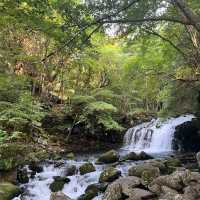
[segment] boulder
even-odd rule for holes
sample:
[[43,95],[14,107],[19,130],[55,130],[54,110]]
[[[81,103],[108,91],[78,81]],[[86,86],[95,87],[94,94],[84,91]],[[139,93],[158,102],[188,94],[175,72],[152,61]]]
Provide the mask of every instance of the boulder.
[[138,156],[135,152],[131,152],[129,153],[122,158],[122,161],[130,160],[137,161],[138,160]]
[[166,173],[168,173],[168,174],[173,172],[176,171],[177,168],[182,166],[181,161],[179,159],[175,158],[172,158],[165,160],[164,163],[166,167]]
[[138,155],[138,160],[146,160],[153,159],[153,157],[152,156],[148,154],[143,151],[141,151]]
[[103,197],[103,200],[119,200],[124,199],[125,196],[126,198],[127,199],[132,200],[149,199],[154,197],[155,195],[152,193],[144,189],[136,188],[141,186],[142,181],[140,178],[132,176],[128,176],[128,177],[119,178],[119,179],[110,184],[107,188],[105,193]]
[[129,176],[134,176],[141,177],[146,183],[150,183],[152,180],[160,175],[160,171],[158,167],[155,167],[147,163],[145,164],[133,166],[130,168],[129,168],[128,172]]
[[185,199],[190,200],[196,200],[200,199],[200,184],[194,184],[189,186],[188,185],[185,189],[184,187],[184,195],[183,195]]
[[186,172],[184,171],[177,171],[170,175],[160,176],[158,177],[149,184],[149,186],[148,186],[151,191],[157,194],[161,194],[162,192],[162,186],[166,186],[170,188],[178,191],[183,189],[184,188],[183,177],[184,177]]
[[91,163],[86,163],[82,165],[79,167],[80,174],[83,175],[87,173],[94,172],[96,170],[93,164]]
[[10,200],[19,195],[21,192],[20,188],[17,186],[7,182],[3,182],[1,183],[0,184],[0,200]]
[[160,171],[161,174],[166,173],[167,169],[166,165],[164,164],[163,160],[150,160],[146,161],[143,163],[148,164],[154,167],[158,167]]
[[183,175],[182,177],[182,181],[185,187],[186,186],[190,186],[192,183],[192,185],[195,184],[200,184],[200,173],[196,172],[192,172],[189,170],[185,170]]
[[115,180],[120,177],[121,173],[122,172],[113,167],[110,167],[106,169],[100,174],[99,182],[102,183],[107,182],[111,182]]
[[75,165],[70,165],[72,166],[68,166],[65,171],[65,176],[72,176],[76,174],[76,170],[77,170]]
[[77,199],[80,200],[91,200],[96,196],[98,195],[99,189],[96,184],[91,184],[93,185],[89,185],[86,189],[85,192],[86,193],[82,195]]
[[70,181],[70,179],[66,177],[64,177],[56,176],[55,178],[54,176],[54,181],[51,183],[49,187],[52,192],[57,192],[62,190],[65,184],[65,183],[69,183]]
[[17,172],[17,181],[20,183],[24,184],[29,182],[29,179],[27,169],[18,169]]
[[72,199],[67,196],[62,192],[54,192],[56,193],[51,193],[51,195],[50,200],[70,200]]
[[130,190],[128,194],[124,194],[127,195],[128,195],[129,199],[128,197],[127,200],[138,200],[149,199],[153,199],[156,195],[151,192],[150,191],[138,188],[134,188]]
[[119,161],[119,157],[120,157],[118,152],[114,150],[111,150],[103,154],[98,158],[97,163],[113,163]]

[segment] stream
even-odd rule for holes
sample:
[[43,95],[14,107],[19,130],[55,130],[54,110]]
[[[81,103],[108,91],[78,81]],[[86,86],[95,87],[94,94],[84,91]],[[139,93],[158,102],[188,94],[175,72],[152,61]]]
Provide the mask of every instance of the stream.
[[[84,163],[88,162],[88,161],[93,163],[97,171],[82,175],[78,172],[72,176],[68,176],[70,182],[64,185],[62,192],[72,199],[76,199],[83,194],[88,185],[90,185],[94,183],[98,183],[99,177],[101,173],[108,165],[99,165],[95,164],[96,159],[98,158],[99,154],[91,154],[89,155],[76,156],[76,160],[64,160],[58,161],[63,164],[59,166],[55,166],[57,161],[52,161],[46,162],[43,166],[43,172],[36,174],[34,178],[30,178],[29,183],[21,185],[24,191],[24,193],[18,197],[17,197],[12,200],[50,200],[50,193],[49,185],[54,181],[53,176],[65,176],[65,173],[68,166],[74,165],[78,168]],[[173,154],[172,147],[172,143],[175,127],[187,121],[190,121],[195,116],[191,115],[186,115],[175,118],[171,118],[163,122],[159,119],[153,119],[152,121],[140,124],[134,127],[129,129],[126,133],[124,137],[124,144],[118,151],[121,157],[122,156],[132,151],[138,152],[144,151],[150,154],[156,158],[163,158],[172,154]],[[126,176],[128,171],[129,167],[137,164],[143,161],[124,161],[115,167],[122,172],[122,176]],[[98,195],[100,196],[94,198],[94,200],[98,200],[102,199],[102,194]]]

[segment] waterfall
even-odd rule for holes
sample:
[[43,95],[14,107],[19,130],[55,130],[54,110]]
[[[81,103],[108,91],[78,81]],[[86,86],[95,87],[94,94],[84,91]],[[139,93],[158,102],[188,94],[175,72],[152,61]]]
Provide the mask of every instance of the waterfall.
[[138,125],[129,129],[126,133],[124,137],[124,149],[132,151],[139,151],[143,150],[147,152],[156,152],[154,153],[163,152],[167,152],[172,151],[172,142],[176,126],[177,126],[187,121],[191,121],[194,116],[192,115],[184,115],[186,116],[182,116],[175,118],[170,118],[163,122],[161,119],[153,119],[149,122],[146,122]]

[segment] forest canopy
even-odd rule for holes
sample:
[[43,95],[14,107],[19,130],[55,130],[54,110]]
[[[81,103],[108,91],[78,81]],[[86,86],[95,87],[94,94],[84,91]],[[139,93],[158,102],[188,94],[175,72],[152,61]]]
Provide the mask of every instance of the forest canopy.
[[[199,78],[200,52],[199,40],[200,30],[200,9],[198,0],[149,0],[82,0],[33,0],[0,0],[0,6],[1,15],[0,20],[1,27],[0,34],[0,53],[1,77],[0,81],[2,101],[10,98],[10,90],[16,90],[17,94],[21,94],[18,90],[24,90],[32,96],[31,100],[42,103],[47,102],[52,103],[52,98],[57,99],[66,108],[66,112],[71,111],[77,112],[76,101],[82,101],[88,111],[83,113],[93,112],[97,113],[99,121],[105,121],[105,114],[111,121],[115,119],[112,110],[122,114],[132,114],[140,112],[149,112],[163,116],[168,116],[198,111]],[[82,119],[89,117],[78,113]],[[5,83],[10,81],[14,76],[14,81],[10,82],[9,86]]]

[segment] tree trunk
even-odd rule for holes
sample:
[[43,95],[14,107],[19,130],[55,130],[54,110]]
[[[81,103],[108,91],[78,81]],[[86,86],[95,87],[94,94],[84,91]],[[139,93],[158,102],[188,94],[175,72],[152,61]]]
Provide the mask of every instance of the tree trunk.
[[191,8],[189,8],[189,7],[185,1],[186,0],[173,0],[171,1],[176,3],[175,4],[179,9],[187,20],[194,26],[196,30],[200,33],[200,18],[197,14],[193,12]]

